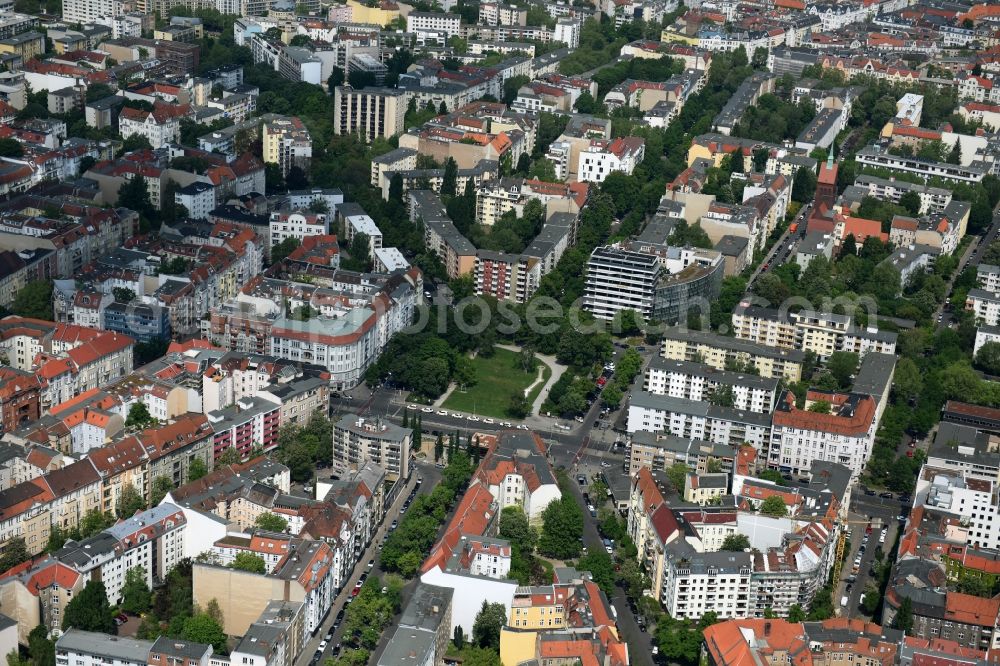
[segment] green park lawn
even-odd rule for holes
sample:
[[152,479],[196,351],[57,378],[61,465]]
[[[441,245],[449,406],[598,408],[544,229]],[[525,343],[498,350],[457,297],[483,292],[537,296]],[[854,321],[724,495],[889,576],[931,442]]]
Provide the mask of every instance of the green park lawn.
[[[518,354],[504,349],[496,348],[494,356],[487,358],[479,356],[472,359],[478,383],[466,389],[456,388],[443,404],[443,408],[490,417],[505,418],[511,395],[516,391],[522,392],[535,381],[538,375],[537,368],[526,374],[518,364]],[[533,401],[551,374],[551,370],[544,366],[542,383],[536,386],[528,398]]]

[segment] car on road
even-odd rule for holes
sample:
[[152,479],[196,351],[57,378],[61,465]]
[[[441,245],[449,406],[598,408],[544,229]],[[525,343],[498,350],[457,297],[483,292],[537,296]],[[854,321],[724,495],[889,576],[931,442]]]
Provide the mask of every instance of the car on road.
[[435,410],[431,407],[425,407],[420,410],[424,413],[431,413]]
[[864,493],[867,496],[875,496],[876,494],[874,490],[866,489],[865,488]]
[[422,482],[423,481],[422,477],[418,477],[416,482],[417,483],[415,484],[419,486]]
[[396,529],[398,525],[398,521],[394,519],[391,524],[390,529],[392,530]]
[[335,619],[335,624],[339,624],[343,619],[345,615],[345,612],[342,608],[338,613]]
[[490,418],[484,418],[483,421],[484,424],[493,424],[495,423],[494,419]]
[[356,597],[359,593],[361,588],[362,587],[358,586],[354,588],[353,589],[351,593],[351,597]]
[[510,428],[513,427],[511,422],[499,422],[498,426],[499,425],[506,428]]
[[375,559],[371,559],[368,564],[367,567],[369,569],[373,568],[375,564]]
[[475,415],[468,415],[466,418],[470,421],[476,422],[480,421],[480,417],[479,417]]
[[887,491],[879,494],[879,497],[885,499],[893,499],[894,496],[893,493]]
[[522,430],[527,430],[529,429],[527,425],[523,424],[518,424],[516,427],[517,429]]
[[437,413],[438,416],[448,416],[448,412],[445,410],[439,410]]
[[413,404],[407,404],[406,407],[406,409],[414,410],[418,409],[418,406]]
[[320,652],[324,651],[328,644],[327,640],[323,640],[319,643],[318,650]]
[[610,468],[611,466],[611,464],[606,461],[602,461],[599,465],[603,468]]
[[333,633],[332,630],[326,633],[323,639],[325,642],[329,643],[332,639],[332,637]]
[[613,554],[613,547],[610,545],[605,545],[605,551],[609,554]]

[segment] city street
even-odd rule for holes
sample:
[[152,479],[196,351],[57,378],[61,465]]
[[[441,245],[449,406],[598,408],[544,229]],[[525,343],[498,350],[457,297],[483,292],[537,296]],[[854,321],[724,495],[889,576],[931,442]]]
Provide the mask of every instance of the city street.
[[[903,526],[898,517],[910,510],[896,498],[891,499],[865,495],[861,488],[856,488],[853,493],[847,527],[850,544],[850,551],[846,553],[838,586],[833,595],[833,602],[843,617],[861,617],[865,615],[860,607],[861,596],[872,579],[869,573],[874,562],[876,548],[881,548],[886,557],[890,556],[889,552],[895,542],[898,532]],[[867,523],[872,523],[872,530],[855,580],[848,593],[846,580],[852,573],[853,563],[862,544]],[[881,525],[887,527],[886,541],[880,545],[879,540],[880,527],[876,527],[877,521],[881,521]],[[848,596],[848,603],[842,607],[840,601],[844,595]]]
[[[651,649],[653,645],[653,634],[642,632],[635,617],[630,610],[625,593],[621,588],[616,587],[611,602],[615,610],[617,623],[621,638],[628,644],[631,663],[637,666],[653,666],[654,662],[651,655]],[[579,486],[574,477],[573,494],[584,513],[584,544],[590,551],[595,552],[604,549],[604,545],[597,528],[596,520],[589,515]]]
[[[440,471],[432,465],[417,463],[406,486],[386,512],[384,519],[371,541],[360,556],[354,569],[336,598],[322,625],[309,640],[298,657],[295,666],[307,666],[317,651],[320,642],[333,625],[338,613],[347,607],[347,602],[356,583],[364,572],[377,577],[383,573],[379,567],[378,556],[382,539],[386,536],[393,521],[399,519],[403,505],[416,483],[418,477],[424,478],[417,494],[429,494],[439,482],[441,477]],[[336,656],[334,649],[342,640],[343,626],[339,626],[333,634],[332,639],[324,651],[323,658]],[[408,582],[403,592],[403,607],[416,584],[415,579]],[[391,634],[393,625],[381,637],[379,650]],[[375,565],[368,570],[368,562],[375,558]]]
[[747,280],[747,290],[749,291],[753,283],[759,275],[776,266],[787,262],[796,244],[805,232],[806,223],[812,204],[806,204],[799,212],[793,222],[799,225],[795,234],[790,233],[791,225],[787,228]]

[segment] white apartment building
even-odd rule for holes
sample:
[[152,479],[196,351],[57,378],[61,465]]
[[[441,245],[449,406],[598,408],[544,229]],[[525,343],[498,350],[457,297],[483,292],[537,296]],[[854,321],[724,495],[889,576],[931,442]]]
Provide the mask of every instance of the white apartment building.
[[579,19],[572,17],[563,17],[557,19],[553,34],[552,40],[556,42],[563,42],[569,49],[575,49],[579,47],[580,34],[581,30],[581,23]]
[[768,413],[773,410],[779,383],[778,379],[769,379],[755,375],[717,370],[708,365],[681,360],[670,360],[657,356],[651,360],[644,377],[644,390],[651,394],[721,404],[719,399],[733,408],[758,413]]
[[154,149],[158,149],[169,143],[178,143],[180,139],[180,115],[171,111],[163,104],[152,111],[145,111],[128,107],[123,108],[119,117],[119,130],[121,135],[125,139],[137,134],[145,137]]
[[100,17],[116,17],[122,15],[125,11],[125,3],[121,0],[66,0],[62,5],[62,13],[63,19],[68,25],[93,23]]
[[636,166],[644,159],[644,140],[637,137],[621,137],[611,140],[592,140],[589,146],[579,153],[577,172],[579,181],[602,183],[611,172],[618,171],[631,176]]
[[977,267],[977,282],[982,289],[992,292],[996,292],[1000,291],[1000,266],[996,266],[987,264],[979,264]]
[[370,253],[374,255],[375,250],[383,248],[382,233],[372,218],[366,214],[350,214],[344,216],[344,228],[345,238],[348,243],[351,243],[357,234],[364,234],[369,237]]
[[924,506],[960,517],[960,523],[955,529],[965,531],[965,545],[974,545],[978,548],[994,550],[1000,548],[1000,507],[997,500],[997,487],[995,482],[972,477],[967,473],[924,465],[919,474],[915,491],[915,506]]
[[873,396],[856,394],[810,394],[806,402],[825,398],[832,402],[831,413],[825,414],[796,408],[793,394],[786,392],[779,401],[772,417],[772,426],[767,458],[767,465],[784,473],[801,474],[808,472],[814,461],[819,460],[841,464],[850,469],[855,477],[861,474],[871,454],[878,425],[878,404]]
[[698,553],[688,546],[668,549],[664,564],[663,582],[661,602],[669,615],[677,619],[698,619],[711,610],[721,618],[747,617],[750,610],[750,582],[752,567],[752,554],[745,552]]
[[126,637],[116,637],[112,641],[107,634],[83,631],[71,627],[56,640],[56,666],[146,666],[152,642]]
[[83,574],[96,577],[104,583],[110,603],[114,605],[119,603],[128,570],[141,566],[145,573],[146,584],[151,588],[163,582],[168,572],[185,557],[184,539],[187,525],[184,514],[178,506],[168,503],[163,503],[158,506],[140,513],[117,524],[94,536],[77,543],[70,544],[55,553],[55,558]]
[[290,238],[295,238],[301,243],[306,237],[324,235],[329,235],[329,227],[328,216],[324,214],[301,211],[276,211],[271,214],[269,223],[270,243],[272,247]]
[[393,479],[409,477],[409,462],[412,431],[387,421],[370,420],[354,415],[348,415],[336,423],[333,430],[333,469],[341,475],[360,469],[365,463],[372,462],[386,470],[388,478]]
[[771,436],[771,415],[764,413],[757,413],[681,398],[654,395],[645,391],[633,390],[629,401],[626,428],[629,433],[640,431],[663,432],[688,440],[703,440],[737,447],[745,442],[760,450],[766,446]]
[[188,213],[188,217],[201,220],[209,218],[209,212],[215,208],[215,187],[209,183],[196,181],[175,191],[175,203],[184,206]]
[[460,30],[461,17],[457,14],[413,11],[407,17],[407,32],[414,33],[444,33],[448,39],[459,34]]
[[973,312],[976,318],[977,322],[991,326],[997,326],[1000,322],[1000,292],[976,288],[972,289],[968,292],[965,308]]
[[974,347],[974,355],[977,354],[982,346],[990,342],[1000,342],[1000,327],[984,325],[982,325],[977,328],[977,332]]

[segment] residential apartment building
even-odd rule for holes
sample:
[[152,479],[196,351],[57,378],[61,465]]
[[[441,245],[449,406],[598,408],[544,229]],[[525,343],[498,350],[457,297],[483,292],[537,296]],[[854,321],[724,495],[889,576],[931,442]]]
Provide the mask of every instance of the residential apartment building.
[[630,434],[638,431],[663,432],[688,440],[706,440],[735,447],[748,442],[759,449],[767,445],[771,437],[771,415],[739,410],[733,408],[680,398],[653,395],[633,388],[628,407],[626,429]]
[[779,401],[773,415],[773,426],[768,451],[768,465],[785,473],[798,473],[809,470],[814,460],[833,462],[847,466],[855,476],[861,475],[870,456],[878,423],[876,399],[869,395],[855,394],[820,394],[810,392],[807,402],[825,400],[833,405],[832,413],[822,414],[796,408],[793,394],[786,392]]
[[756,375],[718,370],[707,365],[683,360],[670,360],[657,356],[651,360],[645,371],[643,389],[653,395],[664,395],[677,398],[726,404],[737,409],[760,413],[768,413],[773,410],[779,384],[779,379],[761,377]]
[[258,574],[225,567],[197,562],[193,564],[194,603],[204,608],[213,598],[219,602],[224,618],[224,631],[230,635],[243,635],[274,600],[303,603],[303,623],[310,634],[317,630],[332,604],[336,592],[333,585],[333,552],[329,545],[321,541],[295,539],[290,544],[285,556],[270,573]]
[[636,137],[621,137],[611,140],[592,140],[587,148],[581,150],[577,167],[577,177],[579,181],[588,182],[602,183],[609,174],[616,171],[631,175],[637,165],[641,163],[644,157],[645,144],[643,139]]
[[871,351],[890,354],[895,353],[896,334],[879,330],[871,326],[865,329],[856,327],[851,316],[805,310],[794,313],[789,313],[769,308],[763,308],[742,303],[734,311],[732,316],[733,334],[738,338],[773,347],[811,351],[823,361],[836,351],[854,352],[862,356]]
[[272,213],[270,219],[270,246],[273,247],[290,238],[295,238],[301,244],[306,237],[330,235],[328,215],[320,213],[312,213],[300,210],[280,210]]
[[169,143],[180,143],[180,119],[188,114],[190,108],[185,105],[177,105],[162,103],[156,103],[152,111],[145,111],[126,106],[121,111],[118,118],[120,135],[126,139],[133,135],[139,135],[145,137],[154,149],[160,148]]
[[56,559],[86,576],[102,580],[110,602],[117,605],[120,601],[127,573],[138,566],[142,568],[147,586],[151,587],[164,583],[168,573],[185,557],[184,538],[187,526],[184,514],[176,505],[165,503],[124,520],[96,535],[82,541],[68,544],[53,554]]
[[389,477],[393,479],[410,477],[410,454],[412,431],[386,421],[372,420],[350,415],[344,417],[334,425],[333,436],[333,468],[342,475],[357,470],[368,462],[374,463],[385,469]]
[[405,131],[404,117],[406,109],[406,96],[403,90],[384,88],[366,88],[356,90],[349,86],[338,86],[334,93],[334,131],[338,134],[355,134],[369,143],[376,138],[389,138]]
[[295,166],[308,173],[310,168],[312,152],[312,142],[308,130],[298,117],[278,117],[264,123],[262,129],[263,160],[267,163],[277,164],[281,170],[283,176],[287,176],[290,169]]
[[732,370],[752,366],[756,373],[765,378],[783,378],[793,383],[801,379],[805,353],[799,350],[761,344],[738,338],[719,335],[708,331],[696,331],[671,327],[664,330],[664,340],[660,354],[667,359],[701,362],[719,370]]

